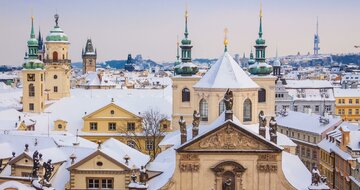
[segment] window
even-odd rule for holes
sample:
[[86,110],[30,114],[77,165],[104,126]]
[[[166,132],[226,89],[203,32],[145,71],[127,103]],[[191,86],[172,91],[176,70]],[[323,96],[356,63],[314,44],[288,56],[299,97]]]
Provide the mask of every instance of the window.
[[54,86],[54,92],[58,92],[58,87],[56,86]]
[[313,149],[312,158],[316,160],[317,158],[317,152],[318,151],[314,150]]
[[54,75],[53,78],[56,79],[59,77],[56,75]]
[[348,111],[348,115],[352,115],[352,109],[349,109]]
[[189,102],[190,100],[190,90],[188,88],[184,88],[182,91],[182,102]]
[[296,148],[296,155],[299,155],[300,151],[300,149],[298,145]]
[[345,104],[345,99],[342,99],[342,104]]
[[111,131],[115,131],[116,129],[116,123],[110,122],[112,123],[108,123],[108,130]]
[[167,124],[163,124],[162,127],[162,129],[166,130],[168,127],[168,125]]
[[341,104],[341,99],[338,99],[338,103]]
[[113,179],[111,178],[88,178],[87,181],[87,189],[112,189],[113,187]]
[[295,105],[294,107],[294,111],[298,111],[298,106]]
[[225,111],[226,107],[225,109],[225,105],[224,100],[221,100],[219,103],[219,115],[221,115],[221,113]]
[[310,105],[304,105],[303,108],[304,113],[305,112],[309,110],[311,108]]
[[136,145],[137,146],[135,142],[133,140],[129,140],[128,142],[127,140],[127,145],[132,148],[136,149]]
[[115,112],[113,111],[115,110],[111,110],[110,113],[112,115],[114,115]]
[[355,114],[358,115],[359,115],[359,109],[355,109]]
[[320,108],[319,110],[319,105],[316,105],[315,108],[315,112],[319,112]]
[[62,125],[60,124],[58,124],[58,129],[62,129]]
[[251,121],[252,119],[252,104],[250,99],[246,99],[244,102],[243,109],[243,120],[244,122]]
[[313,137],[313,143],[316,143],[316,137]]
[[103,166],[103,162],[99,161],[95,163],[97,164],[96,165],[100,167]]
[[33,177],[32,173],[26,172],[21,172],[21,177]]
[[29,103],[29,110],[33,111],[34,109],[34,104],[33,103]]
[[58,61],[58,54],[55,50],[53,53],[53,60],[54,62]]
[[331,112],[332,106],[330,105],[325,105],[325,111],[327,112]]
[[305,156],[305,147],[301,147],[301,155],[304,156]]
[[359,99],[356,99],[355,102],[357,104],[359,104]]
[[311,153],[309,148],[307,148],[306,151],[306,156],[307,158],[311,158]]
[[27,74],[27,81],[35,81],[35,74]]
[[262,88],[258,91],[258,102],[266,102],[266,90]]
[[95,122],[90,122],[90,130],[97,130],[97,123]]
[[128,122],[127,125],[127,130],[130,131],[135,131],[135,123],[131,122]]
[[43,81],[43,74],[41,74],[41,81]]
[[349,104],[352,104],[352,99],[349,99]]
[[34,97],[35,95],[35,86],[33,84],[29,84],[29,97]]
[[341,115],[342,113],[340,108],[338,111],[338,115]]
[[200,116],[202,121],[208,121],[208,104],[206,100],[205,99],[201,99],[199,103]]
[[151,140],[146,140],[146,150],[154,150],[154,142]]

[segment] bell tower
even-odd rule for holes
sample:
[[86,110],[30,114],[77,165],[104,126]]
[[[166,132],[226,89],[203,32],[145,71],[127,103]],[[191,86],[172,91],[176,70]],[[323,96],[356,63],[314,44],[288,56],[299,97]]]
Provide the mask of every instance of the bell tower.
[[54,16],[55,20],[55,24],[54,28],[50,32],[50,33],[46,38],[45,47],[46,45],[46,56],[44,60],[45,64],[45,78],[47,95],[47,99],[54,100],[69,96],[70,96],[70,81],[71,65],[71,61],[68,56],[69,44],[68,37],[58,25],[59,15],[57,14]]
[[97,53],[96,49],[94,49],[91,39],[88,39],[86,43],[85,50],[84,49],[82,50],[83,68],[83,74],[85,74],[88,72],[96,72],[96,63]]
[[44,92],[44,63],[38,59],[38,41],[35,37],[33,23],[34,17],[31,18],[32,24],[30,38],[27,42],[28,50],[28,55],[25,59],[23,66],[22,74],[23,86],[23,98],[22,96],[23,110],[25,112],[33,112],[38,113],[43,112],[45,99]]

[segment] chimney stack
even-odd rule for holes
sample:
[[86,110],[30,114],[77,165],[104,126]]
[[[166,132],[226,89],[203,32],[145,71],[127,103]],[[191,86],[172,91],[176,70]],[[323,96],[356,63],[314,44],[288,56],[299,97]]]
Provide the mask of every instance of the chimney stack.
[[29,145],[27,144],[25,144],[25,150],[23,151],[28,152],[29,150]]
[[75,162],[76,156],[73,152],[70,156],[72,166]]
[[183,116],[180,116],[179,124],[180,126],[181,140],[181,144],[184,144],[187,140],[187,135],[186,122],[183,118]]

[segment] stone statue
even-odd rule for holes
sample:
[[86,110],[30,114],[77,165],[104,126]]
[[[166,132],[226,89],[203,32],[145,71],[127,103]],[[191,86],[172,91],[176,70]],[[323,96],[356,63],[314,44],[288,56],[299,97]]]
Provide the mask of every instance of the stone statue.
[[180,126],[180,130],[181,134],[186,134],[186,122],[183,118],[183,116],[180,116],[179,124]]
[[224,190],[232,190],[232,182],[231,178],[230,178],[226,179],[226,181],[224,183]]
[[146,172],[146,168],[143,166],[141,166],[140,175],[140,183],[146,184],[148,180],[148,174]]
[[263,111],[261,110],[258,117],[259,117],[259,127],[265,127],[267,123],[266,117]]
[[200,123],[200,114],[195,110],[194,109],[193,118],[193,123],[192,121],[193,128],[198,128]]
[[33,164],[32,177],[34,178],[38,178],[38,173],[40,166],[39,154],[38,151],[35,151],[33,154]]
[[272,133],[276,134],[277,128],[277,123],[274,117],[271,117],[270,122],[269,120],[270,133]]
[[44,181],[46,185],[50,185],[50,178],[52,174],[53,170],[54,172],[54,167],[52,163],[51,164],[51,159],[47,160],[49,161],[43,163],[43,166],[45,170],[45,173],[43,179],[44,177]]
[[224,100],[226,111],[228,111],[232,110],[233,104],[233,92],[229,89],[228,88],[224,96]]
[[312,171],[312,185],[314,185],[318,186],[321,181],[321,176],[319,171],[316,165],[314,165]]

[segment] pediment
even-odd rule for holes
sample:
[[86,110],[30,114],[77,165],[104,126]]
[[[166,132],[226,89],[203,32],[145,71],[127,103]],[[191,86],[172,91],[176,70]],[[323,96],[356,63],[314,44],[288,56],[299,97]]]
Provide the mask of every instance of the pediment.
[[280,148],[267,140],[231,122],[227,122],[222,125],[210,131],[191,141],[178,149],[179,152],[183,151],[187,152],[189,151],[212,152],[279,152],[282,150]]
[[140,117],[129,111],[113,103],[112,103],[100,108],[82,118],[85,119],[104,118],[112,118],[110,117],[117,118],[140,118]]

